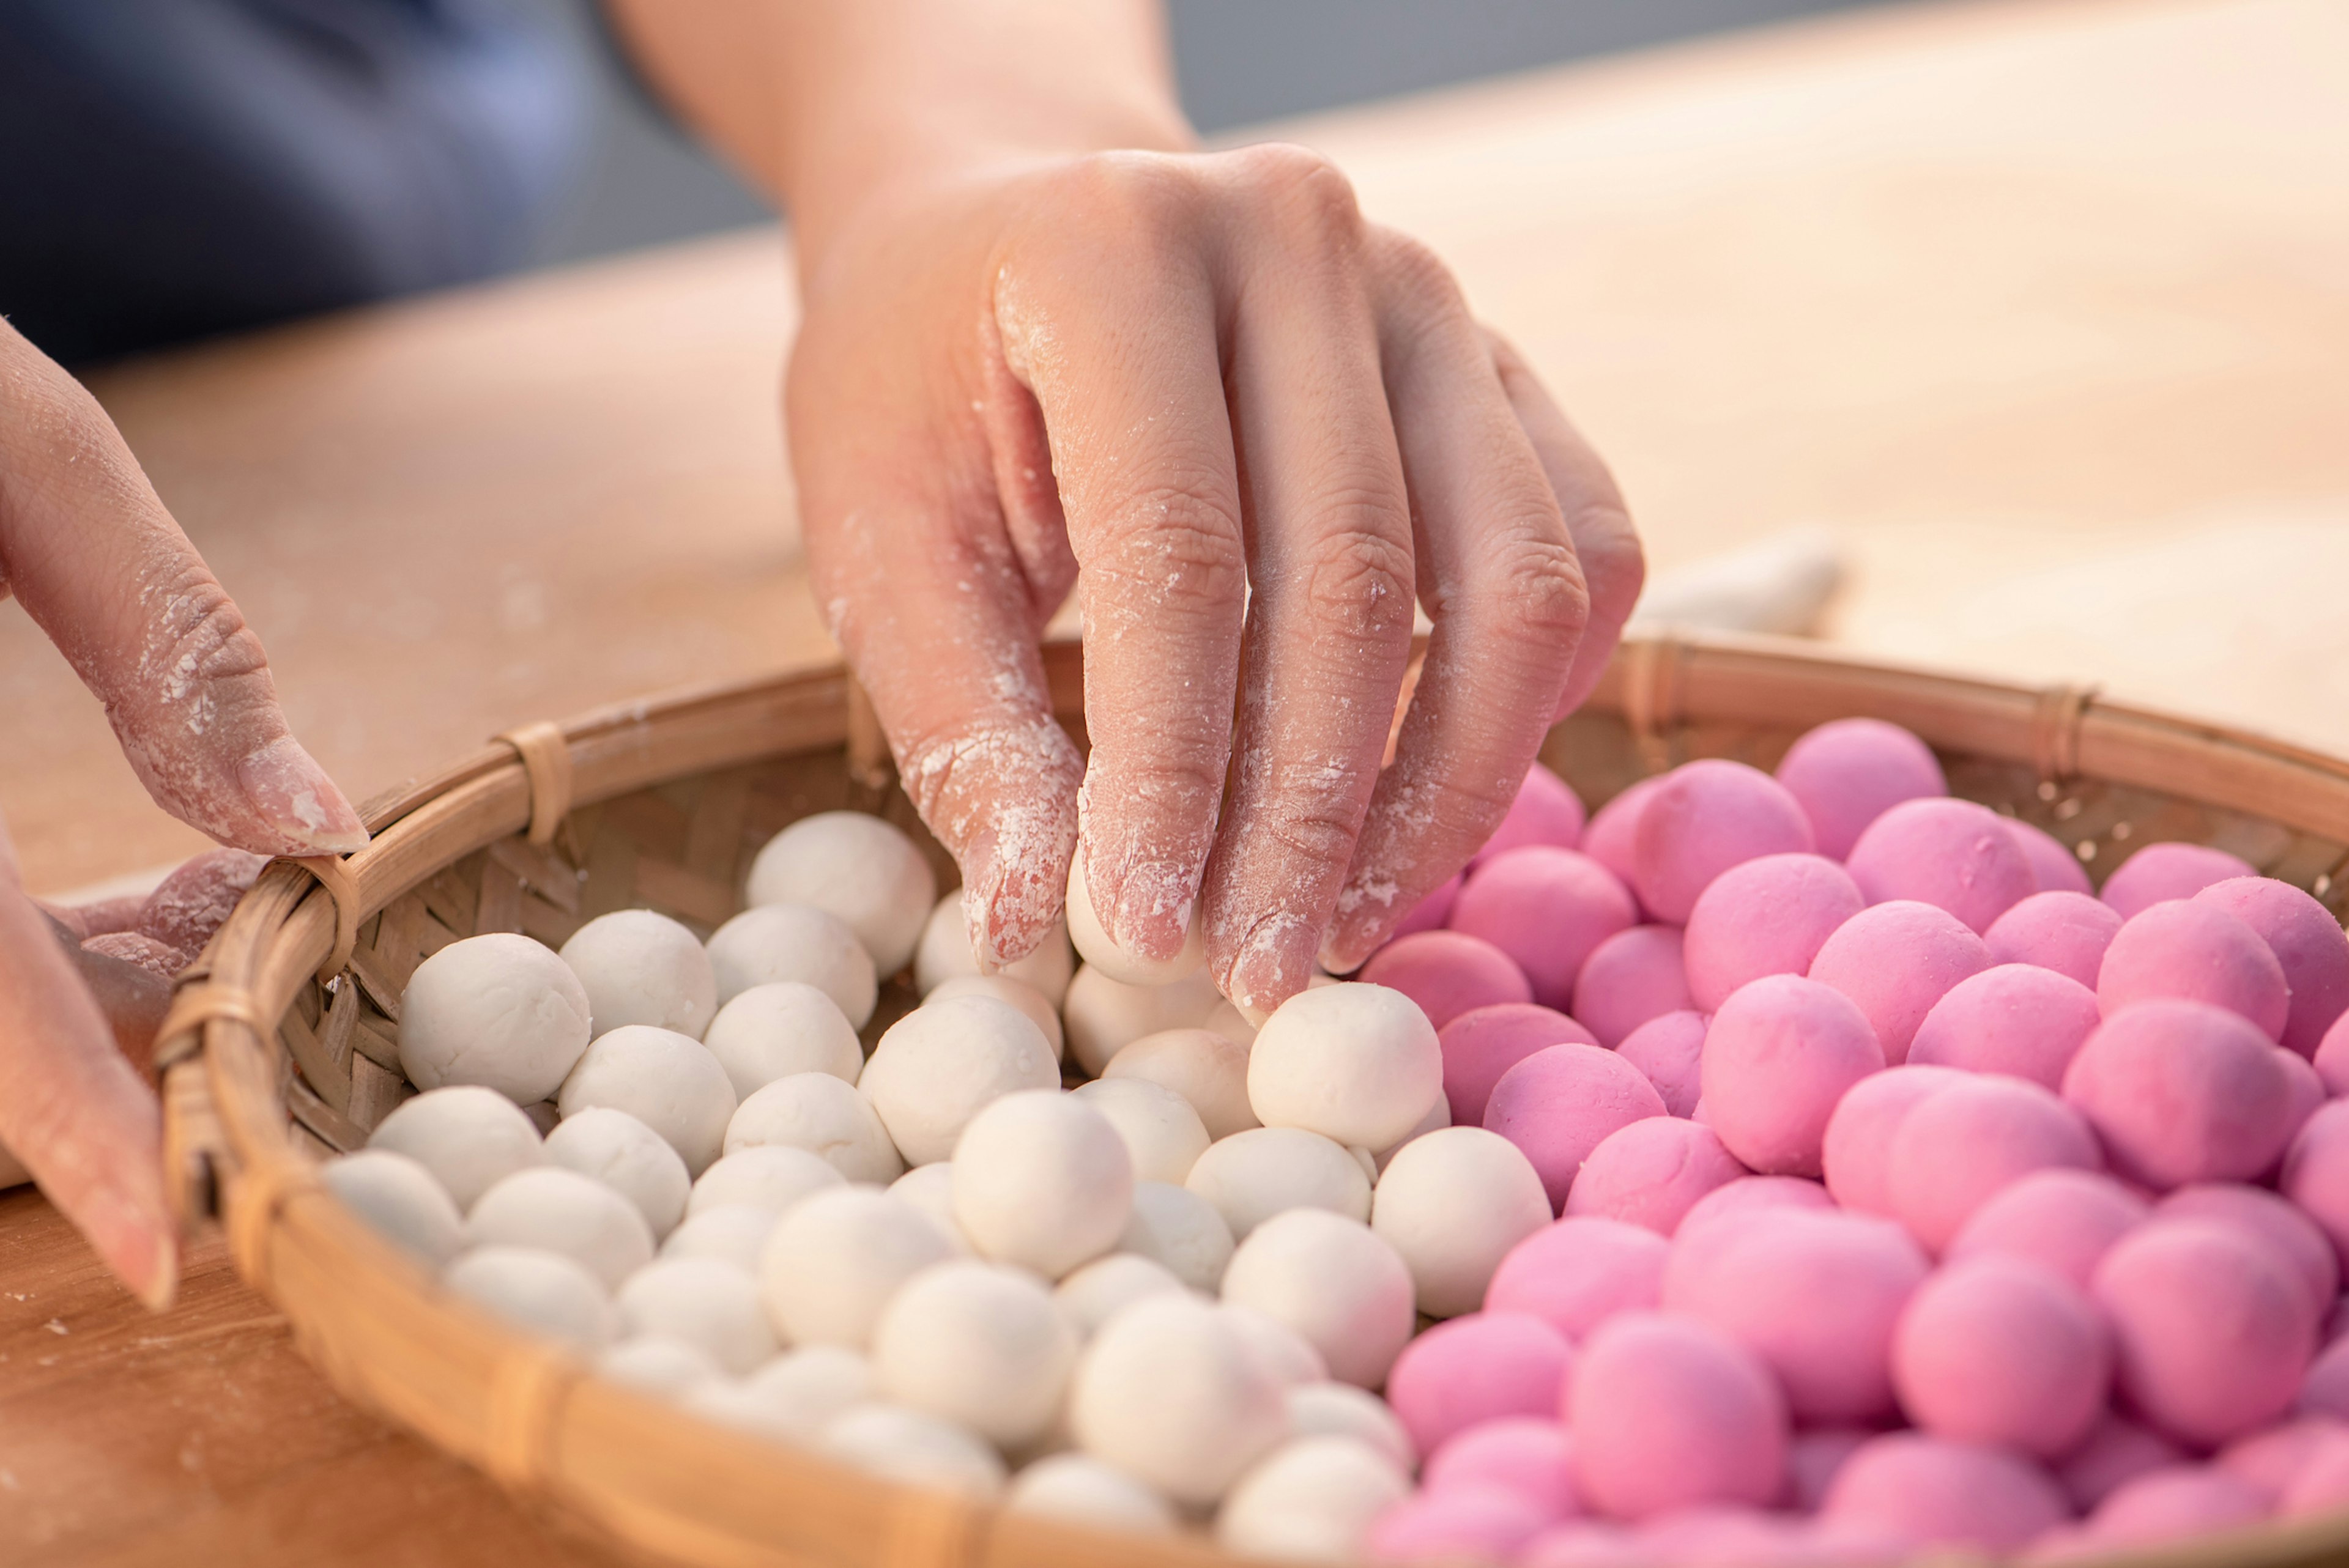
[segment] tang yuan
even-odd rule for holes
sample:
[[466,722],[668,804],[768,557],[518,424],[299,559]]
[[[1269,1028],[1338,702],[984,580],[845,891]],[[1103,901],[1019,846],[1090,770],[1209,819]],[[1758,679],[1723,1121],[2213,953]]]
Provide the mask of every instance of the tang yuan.
[[378,1125],[368,1140],[368,1148],[403,1155],[419,1163],[437,1180],[460,1212],[469,1208],[492,1184],[517,1171],[543,1162],[545,1156],[537,1129],[512,1100],[492,1089],[473,1084],[429,1089],[398,1106]]
[[[919,943],[914,965],[916,987],[926,996],[948,979],[981,974],[972,945],[961,890],[947,892],[932,910]],[[1077,964],[1064,923],[1059,923],[1025,955],[997,966],[994,971],[1034,988],[1057,1008],[1062,1006]]]
[[1533,987],[1514,959],[1489,940],[1449,929],[1419,933],[1391,942],[1371,956],[1358,973],[1360,981],[1402,993],[1419,1007],[1430,1024],[1439,1029],[1464,1014],[1482,1007],[1533,1001]]
[[1844,994],[1858,1006],[1881,1048],[1884,1062],[1894,1066],[1905,1061],[1916,1030],[1935,1004],[1961,981],[1991,966],[1990,952],[1982,938],[1951,913],[1923,902],[1899,900],[1876,904],[1847,921],[1822,945],[1807,977]]
[[2179,842],[2160,842],[2140,847],[2110,873],[2102,890],[2102,898],[2127,919],[2161,902],[2189,899],[2218,882],[2256,875],[2255,868],[2235,855],[2212,847]]
[[566,1119],[595,1106],[629,1113],[670,1144],[691,1174],[698,1175],[719,1156],[738,1102],[728,1071],[706,1047],[689,1036],[648,1026],[628,1025],[599,1036],[578,1060],[561,1086],[558,1105]]
[[835,1076],[820,1072],[801,1072],[778,1078],[754,1092],[736,1109],[727,1126],[723,1146],[728,1159],[769,1147],[802,1150],[826,1161],[849,1181],[880,1184],[894,1181],[905,1167],[872,1101]]
[[1516,849],[1530,845],[1543,845],[1569,850],[1578,849],[1588,814],[1578,795],[1559,776],[1537,761],[1530,766],[1505,817],[1472,861],[1472,865]]
[[865,1057],[855,1028],[826,992],[803,982],[787,981],[755,985],[735,995],[711,1020],[701,1039],[727,1072],[739,1100],[746,1100],[769,1083],[796,1073],[824,1072],[853,1085],[861,1074]]
[[1813,829],[1820,854],[1838,861],[1849,854],[1863,830],[1890,808],[1909,799],[1943,796],[1948,790],[1941,767],[1928,746],[1908,730],[1875,718],[1857,717],[1829,721],[1804,733],[1789,748],[1774,775],[1801,806]]
[[2002,913],[2038,890],[2037,878],[2006,823],[1989,809],[1963,799],[1912,799],[1888,810],[1863,832],[1846,861],[1852,877],[1872,905],[1902,899],[1923,903],[1947,911],[1977,934],[1986,931]]
[[321,1172],[325,1185],[385,1238],[411,1253],[429,1267],[439,1268],[463,1249],[465,1241],[463,1221],[456,1207],[429,1172],[413,1159],[385,1150],[369,1150],[326,1161]]
[[1340,984],[1301,991],[1282,1003],[1264,1023],[1250,1050],[1247,1082],[1251,1108],[1267,1127],[1299,1127],[1349,1145],[1384,1150],[1408,1134],[1443,1093],[1443,1057],[1436,1029],[1405,995],[1374,984]]
[[1568,1006],[1585,961],[1601,943],[1638,923],[1638,909],[1629,891],[1600,863],[1573,851],[1540,844],[1487,854],[1469,874],[1447,921],[1450,931],[1485,939],[1509,957],[1530,984],[1534,1000],[1555,1008]]
[[917,1165],[949,1158],[964,1128],[983,1107],[1014,1090],[1057,1088],[1059,1069],[1042,1033],[1018,1010],[989,998],[970,995],[917,1008],[887,1029],[868,1061],[859,1085],[905,1161]]
[[656,1238],[667,1236],[685,1212],[692,1183],[680,1156],[651,1129],[626,1112],[604,1108],[591,1108],[562,1121],[548,1136],[543,1149],[550,1162],[594,1178],[623,1195],[642,1213]]
[[1247,1099],[1248,1045],[1206,1028],[1177,1028],[1146,1036],[1120,1049],[1102,1074],[1102,1079],[1140,1078],[1173,1090],[1192,1105],[1211,1140],[1220,1140],[1261,1125]]
[[1184,1295],[1158,1295],[1135,1303],[1103,1326],[1081,1355],[1074,1373],[1070,1407],[1071,1429],[1082,1450],[1136,1478],[1178,1503],[1204,1507],[1216,1502],[1237,1479],[1288,1435],[1283,1387],[1223,1309]]
[[1609,1135],[1632,1121],[1666,1114],[1661,1098],[1642,1073],[1612,1052],[1579,1043],[1553,1046],[1528,1056],[1501,1076],[1486,1106],[1483,1125],[1522,1150],[1539,1178],[1554,1212],[1566,1202],[1568,1191],[1586,1158]]
[[1642,1024],[1664,1014],[1689,1008],[1692,1005],[1682,932],[1669,926],[1639,924],[1618,933],[1595,946],[1576,977],[1571,1012],[1591,1032],[1597,1043],[1613,1049]]
[[1080,968],[1067,988],[1062,1013],[1068,1053],[1085,1072],[1097,1077],[1123,1047],[1145,1037],[1174,1029],[1201,1027],[1223,1000],[1203,972],[1161,986],[1125,984],[1088,965]]
[[1716,877],[1734,865],[1768,854],[1814,851],[1816,842],[1801,805],[1777,781],[1742,763],[1703,758],[1671,770],[1641,804],[1633,838],[1633,886],[1641,905],[1661,922],[1685,923],[1699,896]]
[[587,1047],[591,1025],[588,996],[576,974],[553,949],[520,934],[494,933],[461,939],[434,953],[419,965],[403,993],[398,1027],[400,1068],[419,1088],[429,1090],[450,1085],[477,1085],[495,1090],[522,1106],[549,1099]]
[[598,1034],[628,1023],[648,1025],[700,1037],[716,1011],[716,983],[710,962],[698,938],[678,922],[647,909],[615,911],[588,921],[564,944],[559,955],[576,974],[587,995],[593,1027]]
[[1569,1383],[1575,1358],[1570,1343],[1549,1323],[1526,1314],[1493,1310],[1450,1319],[1413,1339],[1396,1363],[1386,1390],[1390,1402],[1421,1453],[1434,1453],[1452,1439],[1487,1421],[1512,1417],[1556,1416]]
[[746,892],[750,905],[792,904],[818,908],[836,917],[854,934],[881,975],[895,975],[912,960],[937,894],[935,876],[921,851],[903,831],[879,818],[854,810],[819,812],[792,823],[767,842],[754,858]]
[[1299,1335],[1318,1353],[1330,1377],[1372,1389],[1383,1384],[1395,1357],[1411,1337],[1413,1325],[1413,1274],[1393,1245],[1361,1223],[1318,1209],[1299,1208],[1275,1216],[1255,1228],[1233,1254],[1220,1287],[1225,1302],[1259,1311]]
[[824,910],[802,904],[767,904],[751,907],[720,925],[707,944],[720,1007],[753,986],[794,980],[815,986],[831,998],[854,1027],[861,1029],[872,1016],[878,995],[878,976],[872,956],[847,924]]
[[1553,1045],[1574,1043],[1599,1046],[1600,1041],[1577,1019],[1531,1002],[1480,1007],[1454,1017],[1438,1031],[1450,1120],[1454,1125],[1480,1125],[1494,1086],[1504,1073],[1534,1052]]
[[1844,867],[1819,855],[1793,853],[1764,856],[1728,870],[1704,890],[1689,915],[1683,948],[1690,1005],[1707,1012],[1714,1011],[1744,984],[1772,974],[1806,975],[1826,940],[1868,903]]
[[2113,907],[2081,892],[2041,892],[2012,906],[1983,935],[1992,962],[1997,965],[2028,964],[2055,972],[2094,990],[2106,949],[2124,921]]

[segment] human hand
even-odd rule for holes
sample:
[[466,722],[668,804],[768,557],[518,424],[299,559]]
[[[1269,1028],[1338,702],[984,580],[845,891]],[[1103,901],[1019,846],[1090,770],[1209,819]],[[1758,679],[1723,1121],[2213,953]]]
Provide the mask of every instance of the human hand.
[[[12,593],[102,702],[128,759],[160,806],[224,843],[261,855],[336,853],[361,848],[367,835],[347,800],[289,732],[258,639],[173,521],[94,398],[12,329],[0,323],[0,593]],[[220,854],[199,857],[137,910],[45,913],[25,894],[5,832],[0,832],[0,1139],[88,1238],[109,1268],[152,1306],[168,1304],[176,1276],[177,1253],[160,1175],[159,1109],[129,1056],[150,1041],[169,987],[155,974],[168,954],[184,963],[225,911],[222,898],[239,876],[248,885],[257,860]],[[154,950],[108,939],[135,930]],[[109,955],[109,944],[145,962]]]
[[[802,246],[804,320],[787,380],[788,424],[812,569],[827,618],[872,695],[911,799],[963,868],[977,941],[1001,959],[1027,952],[1055,920],[1081,822],[1091,897],[1113,941],[1148,958],[1172,957],[1198,902],[1216,981],[1240,1005],[1266,1010],[1306,985],[1316,959],[1345,972],[1479,846],[1505,812],[1548,723],[1588,695],[1639,593],[1641,552],[1607,470],[1509,347],[1477,326],[1445,268],[1416,242],[1363,221],[1343,176],[1309,151],[1261,146],[1218,155],[1112,153],[1022,160],[887,187]],[[1089,762],[1053,721],[1036,647],[1042,624],[1074,583],[1083,594]],[[1392,767],[1379,767],[1409,655],[1414,596],[1434,629]]]

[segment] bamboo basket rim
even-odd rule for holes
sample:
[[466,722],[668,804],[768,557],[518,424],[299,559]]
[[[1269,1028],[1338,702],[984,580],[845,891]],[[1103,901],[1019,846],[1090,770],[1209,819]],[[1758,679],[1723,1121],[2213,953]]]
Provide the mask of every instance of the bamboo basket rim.
[[[268,866],[181,982],[155,1048],[164,1102],[166,1181],[184,1223],[222,1222],[239,1274],[285,1311],[301,1349],[343,1393],[476,1465],[516,1494],[580,1516],[624,1546],[657,1558],[727,1566],[858,1562],[905,1568],[975,1568],[1113,1560],[1174,1568],[1237,1562],[1203,1539],[1114,1534],[877,1479],[802,1449],[784,1449],[589,1374],[585,1363],[453,1296],[329,1195],[289,1127],[272,1035],[304,982],[346,955],[356,925],[455,859],[516,833],[552,834],[565,810],[728,766],[843,747],[852,776],[871,786],[889,779],[879,727],[845,668],[833,664],[604,706],[558,726],[533,726],[372,798],[360,809],[374,841],[344,861],[280,861]],[[1937,749],[2029,767],[2048,784],[2080,779],[2154,790],[2349,844],[2349,760],[2241,728],[2101,697],[2091,686],[2042,686],[1869,660],[1791,639],[1666,633],[1627,637],[1584,710],[1621,718],[1651,772],[1672,763],[1684,727],[1702,722],[1795,727],[1860,715],[1903,723]],[[2349,1511],[2079,1560],[2113,1568],[2285,1568],[2349,1558]],[[1044,648],[1056,713],[1081,711],[1081,648],[1060,641]]]

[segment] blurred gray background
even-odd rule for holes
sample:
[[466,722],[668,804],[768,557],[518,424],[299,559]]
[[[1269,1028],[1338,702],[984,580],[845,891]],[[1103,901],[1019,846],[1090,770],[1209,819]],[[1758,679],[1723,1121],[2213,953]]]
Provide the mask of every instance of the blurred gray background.
[[[1203,132],[1704,33],[1862,5],[1868,0],[1167,0],[1184,104]],[[610,59],[603,59],[603,131],[592,166],[543,247],[539,261],[552,263],[611,253],[760,221],[767,206],[645,102]],[[592,0],[564,0],[582,19]]]

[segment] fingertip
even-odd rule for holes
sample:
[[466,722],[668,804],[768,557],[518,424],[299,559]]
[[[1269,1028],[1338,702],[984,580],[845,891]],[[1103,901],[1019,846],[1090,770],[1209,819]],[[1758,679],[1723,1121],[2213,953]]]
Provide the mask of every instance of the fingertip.
[[176,1234],[160,1189],[133,1194],[110,1185],[98,1188],[67,1212],[111,1274],[151,1312],[167,1311],[175,1299],[180,1261]]
[[364,848],[369,841],[365,826],[337,786],[291,734],[281,735],[247,756],[237,767],[237,779],[251,808],[281,841],[269,846],[274,852],[298,854],[349,853]]

